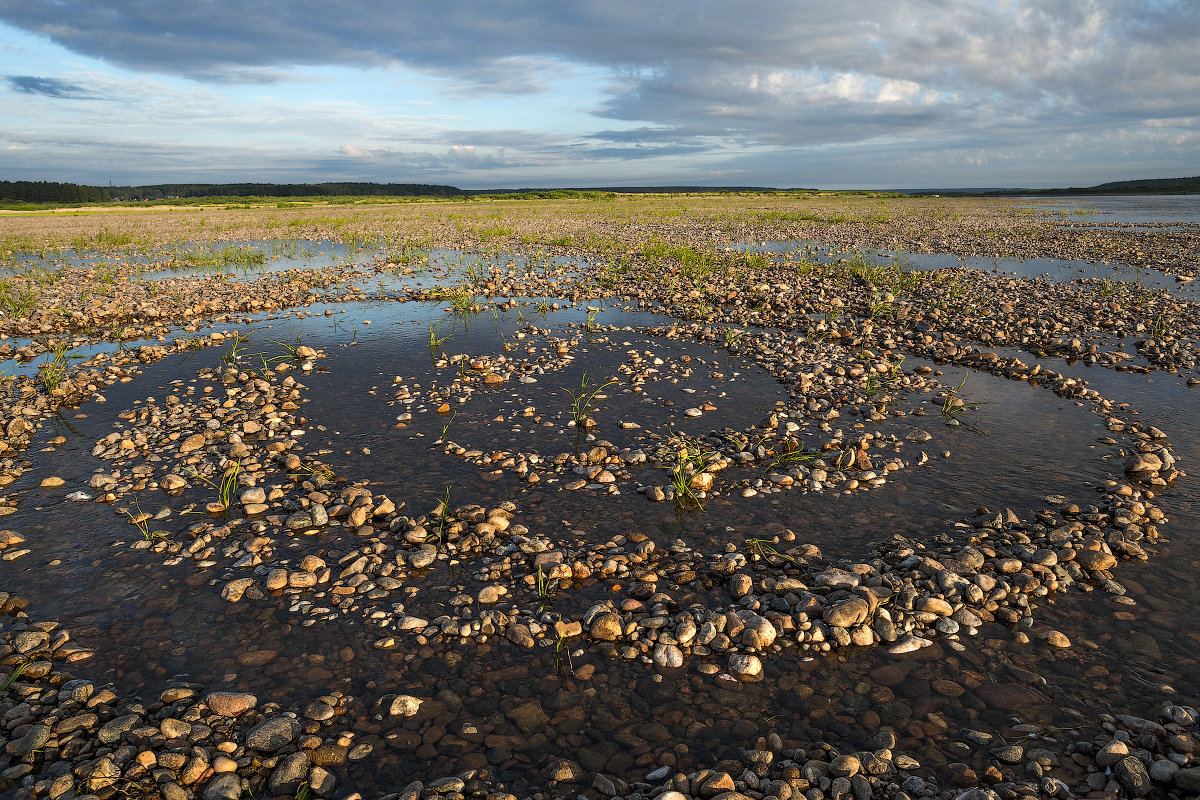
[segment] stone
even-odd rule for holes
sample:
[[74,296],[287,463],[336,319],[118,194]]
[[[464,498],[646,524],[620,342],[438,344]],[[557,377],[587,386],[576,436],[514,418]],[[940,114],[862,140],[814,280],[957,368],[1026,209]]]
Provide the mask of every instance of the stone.
[[239,800],[242,793],[241,780],[235,772],[217,773],[206,785],[201,795],[202,800]]
[[321,766],[313,766],[309,772],[308,779],[309,787],[313,794],[319,797],[327,797],[332,794],[336,786],[336,777]]
[[537,731],[543,730],[549,721],[549,717],[538,702],[533,699],[520,705],[508,712],[509,717],[524,733],[528,734]]
[[230,692],[212,692],[203,700],[213,714],[225,717],[235,717],[255,707],[258,701],[255,695],[246,693]]
[[1152,780],[1162,783],[1167,784],[1171,783],[1175,775],[1179,770],[1179,765],[1168,759],[1164,759],[1160,758],[1151,765],[1148,772]]
[[275,752],[288,745],[298,737],[302,727],[298,720],[286,717],[274,717],[265,720],[249,730],[246,735],[246,747],[264,752]]
[[1117,762],[1113,769],[1113,774],[1129,794],[1134,797],[1142,797],[1149,793],[1152,787],[1151,780],[1142,762],[1135,756],[1130,755]]
[[890,645],[885,651],[891,654],[906,654],[933,645],[932,641],[928,639],[911,635],[905,635],[898,638],[895,644]]
[[179,454],[186,454],[199,449],[206,444],[206,437],[202,434],[197,433],[189,436],[179,445]]
[[615,641],[623,635],[623,624],[621,619],[617,614],[610,612],[598,614],[593,620],[589,628],[589,634],[592,638],[604,641]]
[[231,581],[224,586],[221,593],[222,598],[232,603],[235,603],[241,600],[245,593],[255,582],[253,578],[238,578]]
[[761,678],[763,667],[760,659],[756,656],[748,654],[731,654],[728,663],[730,673],[741,680],[757,680]]
[[22,759],[28,756],[36,750],[40,749],[50,740],[52,733],[50,726],[45,724],[35,724],[21,738],[8,744],[7,751],[12,755]]
[[505,637],[511,642],[523,648],[528,649],[533,648],[536,643],[534,638],[528,626],[521,624],[514,624],[509,626],[505,632]]
[[1064,634],[1056,630],[1052,630],[1041,633],[1040,638],[1048,645],[1054,648],[1065,649],[1071,647],[1071,643],[1068,637]]
[[834,758],[830,763],[830,773],[836,777],[850,777],[860,772],[862,768],[861,762],[856,756],[850,755],[841,755]]
[[1112,767],[1122,759],[1130,754],[1128,746],[1124,741],[1118,740],[1114,740],[1106,744],[1095,754],[1094,759],[1099,766],[1105,768]]
[[122,740],[127,732],[141,724],[141,717],[135,714],[130,714],[112,719],[102,726],[97,735],[101,743],[110,745]]
[[1132,475],[1136,475],[1144,473],[1153,473],[1158,471],[1163,468],[1163,461],[1159,456],[1153,453],[1133,453],[1126,460],[1124,465],[1126,473]]
[[98,760],[92,769],[87,782],[88,788],[95,792],[110,786],[120,778],[121,770],[111,757],[106,755]]
[[773,624],[764,617],[757,615],[751,615],[744,620],[745,628],[741,635],[741,641],[747,647],[758,650],[766,650],[776,640],[777,632]]
[[418,712],[423,700],[406,694],[397,696],[392,702],[389,708],[389,714],[393,716],[408,717],[414,716]]
[[752,580],[749,576],[739,573],[730,577],[728,585],[728,589],[731,597],[735,600],[745,596],[752,590],[753,584]]
[[683,667],[684,657],[682,651],[674,645],[658,643],[655,648],[653,654],[653,661],[658,667],[673,668]]
[[178,474],[167,474],[160,479],[159,484],[160,488],[164,491],[169,492],[177,491],[181,490],[187,486],[187,480]]
[[545,773],[548,780],[558,783],[568,783],[577,781],[581,776],[583,771],[580,765],[568,759],[559,758],[553,761],[546,769]]
[[265,503],[267,498],[265,489],[261,487],[248,487],[242,491],[239,497],[239,502],[243,505],[255,505]]
[[1023,748],[1018,745],[1007,745],[1001,747],[995,748],[990,751],[991,755],[1000,761],[1009,764],[1015,764],[1020,762],[1024,754]]
[[1076,553],[1075,561],[1081,568],[1089,570],[1102,570],[1109,569],[1117,564],[1116,559],[1110,552],[1102,550],[1081,549]]
[[1173,785],[1180,790],[1195,795],[1200,794],[1200,767],[1185,769],[1181,769],[1176,772],[1173,779]]
[[948,617],[953,613],[953,609],[947,601],[939,597],[925,596],[920,596],[915,599],[914,608],[919,612],[933,613],[944,617]]
[[848,628],[863,622],[869,613],[869,607],[865,599],[856,596],[827,607],[823,614],[823,619],[830,625],[844,628]]
[[160,721],[160,729],[165,737],[169,739],[185,737],[191,733],[193,725],[174,718],[168,718]]

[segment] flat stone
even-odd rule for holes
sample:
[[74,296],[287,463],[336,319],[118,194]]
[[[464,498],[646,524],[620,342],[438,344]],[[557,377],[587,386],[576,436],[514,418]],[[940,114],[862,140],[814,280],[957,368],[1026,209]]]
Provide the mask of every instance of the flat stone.
[[919,612],[933,613],[940,616],[949,617],[953,612],[952,606],[945,600],[939,597],[927,596],[920,596],[915,599],[914,604],[914,608]]
[[222,598],[232,603],[240,601],[248,588],[255,583],[254,578],[239,578],[230,581],[222,589],[221,594]]
[[275,752],[291,743],[299,735],[301,728],[300,721],[285,717],[275,717],[266,720],[250,729],[246,735],[246,745],[253,749],[265,752]]
[[189,436],[179,445],[179,454],[186,454],[196,450],[202,447],[206,444],[206,437],[202,434],[197,433]]
[[50,726],[45,724],[35,724],[21,738],[9,744],[7,748],[8,752],[18,758],[25,758],[35,751],[40,749],[50,740],[52,733]]
[[121,741],[126,733],[142,723],[141,717],[135,714],[130,714],[112,719],[102,726],[97,734],[97,738],[104,744],[111,744]]
[[550,718],[537,701],[531,700],[519,706],[508,712],[509,718],[526,734],[544,729]]
[[1041,634],[1040,638],[1048,645],[1054,648],[1065,649],[1071,647],[1071,643],[1068,637],[1064,634],[1056,630],[1050,630]]
[[233,692],[213,692],[203,699],[205,703],[213,714],[225,717],[235,717],[257,706],[257,698],[253,694]]

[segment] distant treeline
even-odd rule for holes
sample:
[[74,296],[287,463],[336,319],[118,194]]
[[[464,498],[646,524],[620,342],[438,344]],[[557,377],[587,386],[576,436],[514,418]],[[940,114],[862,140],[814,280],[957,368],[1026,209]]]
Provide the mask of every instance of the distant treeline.
[[1190,177],[1155,179],[1143,179],[1111,182],[1085,187],[992,189],[937,190],[942,195],[995,196],[1048,196],[1071,195],[1125,195],[1148,194],[1160,195],[1179,194],[1200,194],[1200,176]]
[[1055,190],[1064,193],[1131,194],[1189,194],[1200,193],[1200,176],[1190,177],[1162,179],[1145,179],[1111,182],[1102,184],[1082,190],[1069,189],[1065,190]]
[[0,200],[35,203],[89,203],[110,201],[113,196],[109,189],[69,183],[62,183],[43,181],[6,181],[0,181]]

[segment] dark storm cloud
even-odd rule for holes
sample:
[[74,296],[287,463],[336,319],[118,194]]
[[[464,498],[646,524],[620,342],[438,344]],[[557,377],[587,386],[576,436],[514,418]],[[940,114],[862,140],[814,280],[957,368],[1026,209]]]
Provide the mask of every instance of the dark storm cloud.
[[78,85],[55,78],[24,75],[11,75],[3,77],[11,90],[19,93],[39,95],[53,98],[68,99],[86,99],[92,97],[91,93]]

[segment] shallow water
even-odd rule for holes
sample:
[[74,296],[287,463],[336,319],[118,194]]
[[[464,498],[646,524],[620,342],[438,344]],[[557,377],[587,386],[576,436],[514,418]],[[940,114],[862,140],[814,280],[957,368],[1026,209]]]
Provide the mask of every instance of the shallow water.
[[1132,195],[1122,196],[1100,195],[1079,195],[1075,196],[1030,201],[1016,206],[1049,213],[1073,221],[1094,221],[1098,223],[1119,223],[1135,225],[1154,225],[1178,223],[1191,224],[1200,224],[1200,195]]
[[1200,297],[1200,287],[1190,283],[1179,283],[1171,276],[1156,271],[1097,261],[1068,259],[959,256],[952,254],[928,254],[882,250],[848,253],[812,241],[764,241],[739,245],[734,249],[744,252],[758,252],[826,264],[858,257],[871,264],[894,265],[899,269],[927,271],[964,267],[1019,278],[1044,278],[1060,283],[1069,283],[1081,279],[1122,281],[1149,289],[1162,289],[1182,298],[1194,300]]
[[[816,659],[792,649],[765,657],[767,681],[733,686],[698,671],[704,659],[695,658],[678,674],[657,674],[649,664],[610,661],[589,645],[571,645],[570,666],[595,665],[589,681],[559,676],[562,655],[545,646],[523,651],[504,642],[407,644],[387,652],[373,646],[380,633],[353,616],[313,621],[288,612],[289,596],[229,605],[212,584],[229,570],[162,565],[160,556],[127,547],[138,535],[110,506],[63,500],[107,464],[89,456],[92,445],[111,430],[117,414],[218,362],[226,347],[148,365],[139,379],[105,389],[106,403],[89,402],[67,432],[47,428],[29,452],[36,467],[11,488],[25,497],[5,526],[27,533],[32,553],[5,567],[5,587],[19,586],[41,618],[61,619],[77,640],[99,650],[92,664],[124,691],[150,696],[178,671],[211,686],[246,690],[278,702],[301,702],[337,690],[354,698],[339,724],[376,748],[370,758],[352,764],[340,791],[380,792],[473,765],[490,764],[513,791],[546,785],[547,764],[568,756],[586,771],[637,777],[664,763],[688,770],[737,753],[772,731],[801,747],[822,741],[859,750],[882,725],[898,730],[901,746],[931,768],[948,761],[982,762],[986,752],[964,755],[949,746],[960,725],[999,733],[1015,718],[1048,726],[1074,726],[1100,710],[1145,713],[1161,699],[1197,702],[1200,624],[1189,610],[1200,597],[1200,497],[1189,480],[1162,495],[1168,541],[1147,564],[1125,563],[1116,574],[1138,606],[1116,605],[1107,594],[1066,593],[1040,609],[1036,623],[1063,630],[1077,645],[1068,652],[1015,642],[1010,629],[991,625],[956,648],[949,640],[901,658],[859,649]],[[563,491],[559,480],[534,486],[453,457],[435,443],[448,419],[421,402],[397,403],[392,382],[446,385],[459,370],[441,355],[529,355],[535,381],[479,390],[449,418],[448,438],[469,449],[524,449],[550,456],[576,446],[567,411],[574,387],[614,375],[631,349],[663,360],[659,374],[638,393],[612,391],[601,402],[592,436],[622,447],[646,446],[671,428],[694,434],[755,424],[788,394],[763,368],[708,345],[645,335],[668,320],[645,313],[604,310],[589,336],[582,307],[538,316],[532,309],[448,318],[439,304],[376,302],[322,306],[248,325],[247,356],[278,341],[300,341],[328,352],[319,371],[300,379],[309,387],[304,440],[340,475],[365,480],[416,514],[433,507],[448,486],[455,504],[516,502],[517,521],[559,543],[597,543],[636,530],[666,547],[676,540],[702,548],[739,547],[765,530],[789,529],[833,559],[868,559],[872,544],[895,534],[927,542],[982,506],[1012,509],[1023,518],[1044,506],[1046,494],[1064,494],[1083,505],[1119,462],[1100,418],[1039,387],[948,367],[941,381],[984,405],[952,429],[922,393],[900,398],[899,408],[929,412],[890,419],[877,429],[899,434],[922,428],[935,437],[923,446],[903,445],[900,454],[910,465],[868,492],[714,496],[701,513],[645,500],[633,487],[667,482],[653,467],[636,468],[616,493],[593,489]],[[1200,396],[1174,375],[1137,376],[1048,361],[1056,369],[1084,377],[1107,398],[1131,402],[1145,420],[1167,430],[1185,468],[1200,456]],[[407,607],[431,619],[465,569],[438,563]],[[378,718],[378,703],[399,690],[430,698],[421,716],[408,721]],[[561,589],[552,606],[575,614],[614,592],[601,581]],[[192,521],[177,510],[204,492],[146,502],[177,509],[162,525],[178,530]],[[550,357],[550,341],[572,341],[569,360]],[[680,606],[715,600],[691,589],[675,597]],[[682,411],[707,400],[717,408],[695,419]],[[59,490],[37,488],[47,474],[67,479]],[[337,551],[346,534],[333,531],[320,546]],[[59,432],[68,439],[52,453],[38,452]],[[430,353],[430,326],[447,339]],[[536,426],[521,414],[532,405],[544,420]],[[859,421],[847,415],[831,424],[849,429]],[[276,654],[264,663],[247,658],[266,649]],[[402,429],[395,424],[406,408],[414,415]]]

